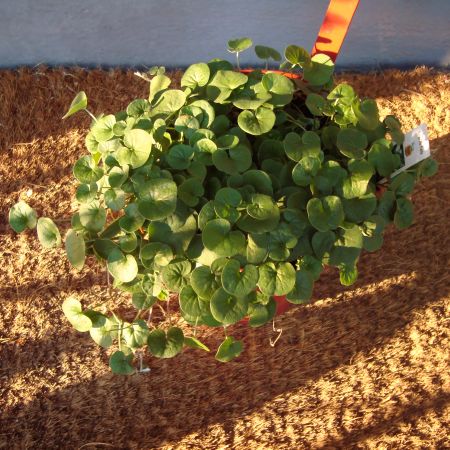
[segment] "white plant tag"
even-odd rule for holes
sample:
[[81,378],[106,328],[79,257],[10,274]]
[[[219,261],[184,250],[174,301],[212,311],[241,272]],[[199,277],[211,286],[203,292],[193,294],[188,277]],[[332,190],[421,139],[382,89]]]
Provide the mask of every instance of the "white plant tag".
[[422,124],[404,135],[404,141],[402,145],[394,144],[394,148],[393,152],[399,154],[402,163],[402,167],[390,175],[394,177],[403,171],[413,166],[423,160],[431,156],[430,147],[427,128],[426,124]]

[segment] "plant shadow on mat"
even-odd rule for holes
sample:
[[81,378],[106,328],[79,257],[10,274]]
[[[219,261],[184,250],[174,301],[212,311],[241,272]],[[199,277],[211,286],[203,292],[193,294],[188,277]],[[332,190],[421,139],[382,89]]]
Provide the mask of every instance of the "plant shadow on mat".
[[[274,337],[270,326],[248,332],[245,325],[236,325],[235,337],[245,339],[246,351],[237,361],[224,365],[193,351],[188,351],[172,361],[150,360],[151,373],[128,378],[104,374],[34,398],[30,402],[2,411],[3,438],[11,443],[28,442],[38,449],[40,441],[47,448],[81,445],[89,441],[107,442],[118,448],[162,445],[166,442],[178,441],[192,433],[200,434],[209,426],[220,424],[224,429],[232,447],[235,426],[248,414],[265,406],[282,414],[285,409],[276,398],[303,388],[312,396],[318,396],[316,383],[333,370],[350,365],[354,355],[369,356],[373,351],[386,345],[432,303],[448,295],[449,288],[448,277],[442,265],[449,257],[448,238],[439,234],[445,215],[437,221],[436,210],[444,213],[448,206],[448,198],[437,195],[439,184],[444,181],[445,174],[425,182],[417,189],[417,221],[413,228],[404,234],[391,230],[386,235],[385,251],[381,254],[363,254],[360,267],[361,278],[355,286],[338,294],[336,287],[337,272],[325,274],[315,293],[315,299],[323,300],[311,306],[295,308],[275,321],[283,330],[280,343],[273,348],[268,343],[269,337]],[[76,332],[65,332],[56,337],[29,342],[19,350],[16,344],[3,346],[0,357],[4,363],[1,376],[14,376],[16,372],[45,366],[47,371],[57,370],[63,353],[69,352],[69,357],[98,358],[99,350],[85,337],[81,338]],[[321,446],[336,448],[365,437],[380,435],[397,422],[415,418],[428,409],[440,412],[450,400],[448,395],[433,396],[423,391],[419,401],[413,404],[401,401],[391,413],[380,414],[369,427],[337,430],[338,437],[331,437]],[[450,139],[446,136],[432,141],[431,148],[440,148]],[[206,344],[216,345],[221,337],[219,331],[206,338]],[[125,428],[117,433],[117,423]],[[110,432],[113,426],[116,430],[116,437]],[[38,289],[37,284],[24,289]],[[13,295],[6,290],[1,296]]]

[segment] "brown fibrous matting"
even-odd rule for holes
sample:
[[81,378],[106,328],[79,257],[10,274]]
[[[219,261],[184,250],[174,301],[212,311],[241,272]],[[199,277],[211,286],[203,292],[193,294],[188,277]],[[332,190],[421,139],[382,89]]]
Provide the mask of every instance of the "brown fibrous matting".
[[[171,361],[145,357],[151,373],[125,377],[112,375],[108,367],[109,350],[100,349],[88,336],[72,329],[62,314],[61,303],[73,294],[87,307],[101,305],[127,305],[128,297],[122,294],[108,295],[104,268],[91,263],[80,274],[68,266],[63,249],[42,250],[32,230],[17,236],[7,225],[7,210],[21,198],[29,202],[40,214],[57,219],[63,231],[76,205],[72,200],[75,186],[70,167],[85,151],[84,140],[90,121],[83,113],[64,121],[60,120],[76,92],[86,90],[90,109],[95,113],[121,111],[132,99],[146,97],[148,84],[130,71],[67,69],[52,70],[41,67],[0,73],[0,449],[60,449],[95,448],[140,449],[158,448],[223,449],[317,449],[321,448],[440,449],[449,447],[450,384],[449,357],[450,154],[450,75],[422,67],[409,72],[393,71],[338,76],[354,85],[361,96],[377,98],[382,116],[395,113],[409,130],[424,121],[428,124],[433,152],[441,167],[437,175],[420,183],[413,195],[416,217],[414,226],[402,232],[389,227],[381,252],[363,254],[359,266],[360,277],[357,283],[348,289],[340,286],[336,271],[328,270],[316,284],[313,304],[293,308],[275,321],[275,328],[283,331],[274,348],[268,343],[278,335],[271,324],[253,330],[240,323],[227,331],[245,342],[245,351],[238,359],[225,365],[214,361],[214,355],[190,349]],[[199,329],[199,336],[214,350],[223,337],[222,329]],[[176,313],[172,313],[171,323],[181,323]]]

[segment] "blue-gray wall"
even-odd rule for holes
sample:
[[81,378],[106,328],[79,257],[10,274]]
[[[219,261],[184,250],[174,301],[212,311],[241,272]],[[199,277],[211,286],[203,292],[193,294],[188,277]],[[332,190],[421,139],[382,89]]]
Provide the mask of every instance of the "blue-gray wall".
[[[169,67],[182,67],[197,61],[230,56],[224,49],[229,38],[248,35],[257,43],[274,46],[281,50],[287,45],[293,43],[311,48],[328,4],[328,0],[0,0],[0,67],[38,64],[95,66],[100,65],[142,66],[165,65]],[[340,67],[358,66],[375,68],[386,65],[400,66],[422,64],[447,67],[450,61],[450,0],[362,0],[338,61]],[[251,51],[242,55],[243,63],[254,64],[256,59]]]

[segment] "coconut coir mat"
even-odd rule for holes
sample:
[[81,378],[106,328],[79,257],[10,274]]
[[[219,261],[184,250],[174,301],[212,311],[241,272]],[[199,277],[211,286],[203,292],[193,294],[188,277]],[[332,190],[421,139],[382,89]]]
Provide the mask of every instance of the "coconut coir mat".
[[[349,289],[339,286],[337,273],[329,270],[316,285],[313,305],[295,308],[276,320],[276,326],[284,331],[273,349],[268,340],[275,335],[270,324],[253,331],[237,324],[232,333],[245,341],[245,353],[235,361],[227,364],[217,363],[212,356],[190,349],[174,360],[150,360],[151,373],[129,377],[113,376],[107,366],[108,354],[93,343],[89,337],[73,330],[62,315],[61,303],[69,294],[75,294],[88,306],[107,301],[106,276],[101,268],[75,273],[66,262],[61,249],[42,251],[31,233],[17,236],[7,228],[7,209],[20,198],[27,199],[41,214],[56,218],[68,218],[73,206],[71,200],[74,190],[70,167],[84,151],[83,142],[90,119],[81,115],[63,122],[59,120],[77,90],[86,90],[93,111],[115,112],[135,98],[145,96],[147,85],[130,72],[71,69],[51,70],[41,67],[34,70],[4,71],[0,73],[0,448],[11,449],[140,449],[157,448],[224,449],[415,448],[438,449],[450,447],[448,432],[450,409],[449,341],[450,169],[450,79],[448,74],[421,68],[408,72],[392,71],[362,75],[348,74],[338,77],[354,84],[361,95],[378,98],[382,114],[398,114],[407,129],[427,121],[435,158],[441,163],[438,175],[421,183],[414,195],[416,225],[402,232],[389,228],[382,251],[361,256],[359,281]],[[220,330],[201,331],[206,343],[215,348],[222,336]],[[127,300],[118,294],[110,302],[120,303]]]

